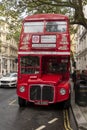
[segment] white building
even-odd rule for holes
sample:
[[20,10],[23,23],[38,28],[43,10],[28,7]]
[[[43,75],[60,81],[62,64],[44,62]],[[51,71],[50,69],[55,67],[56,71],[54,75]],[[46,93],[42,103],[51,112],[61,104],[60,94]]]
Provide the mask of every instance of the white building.
[[17,63],[15,63],[15,59],[17,58],[17,52],[18,48],[17,44],[13,38],[11,37],[12,38],[8,38],[9,31],[8,24],[3,21],[1,21],[0,24],[1,25],[0,28],[0,75],[15,71],[17,71]]
[[80,26],[78,28],[77,38],[78,36],[78,41],[76,47],[76,52],[77,56],[76,67],[77,69],[82,70],[87,69],[87,31],[84,27]]
[[[82,26],[78,26],[77,37],[76,50],[76,68],[79,70],[87,70],[87,30]],[[87,6],[85,6],[83,11],[84,11],[85,16],[87,19],[87,13],[86,15],[87,10]]]

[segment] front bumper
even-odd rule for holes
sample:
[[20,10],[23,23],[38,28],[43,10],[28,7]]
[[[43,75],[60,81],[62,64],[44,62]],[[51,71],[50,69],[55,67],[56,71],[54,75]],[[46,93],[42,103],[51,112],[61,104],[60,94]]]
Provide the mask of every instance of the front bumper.
[[0,84],[0,86],[5,87],[16,87],[17,84],[16,81],[1,81]]

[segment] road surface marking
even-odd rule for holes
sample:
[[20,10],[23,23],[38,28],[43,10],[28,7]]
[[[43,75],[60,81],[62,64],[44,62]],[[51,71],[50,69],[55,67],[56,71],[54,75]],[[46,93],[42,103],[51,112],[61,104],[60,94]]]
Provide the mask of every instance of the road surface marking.
[[14,102],[16,102],[16,99],[14,100],[9,103],[9,105],[13,105]]
[[65,130],[73,130],[70,125],[69,117],[68,112],[68,110],[64,110],[63,112],[64,118],[64,124]]
[[59,119],[57,118],[56,118],[52,119],[52,120],[48,122],[50,124],[56,121],[57,120]]
[[41,130],[47,126],[43,125],[41,126],[34,130]]
[[70,125],[69,117],[68,112],[66,109],[66,114],[67,126],[69,129],[69,130],[73,130]]
[[65,110],[63,111],[64,119],[64,126],[65,130],[69,130],[67,127],[66,117]]

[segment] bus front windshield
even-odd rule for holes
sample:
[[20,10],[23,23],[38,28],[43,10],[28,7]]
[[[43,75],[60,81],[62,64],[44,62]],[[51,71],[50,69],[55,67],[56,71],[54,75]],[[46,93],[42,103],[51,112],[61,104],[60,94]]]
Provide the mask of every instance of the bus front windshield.
[[62,32],[60,33],[65,32],[66,32],[67,28],[67,22],[65,21],[47,21],[43,22],[45,21],[41,21],[39,22],[25,22],[24,25],[24,32],[27,33],[36,33],[40,32],[38,33],[44,32],[44,28],[45,26],[45,31],[48,32]]
[[67,27],[66,29],[67,25],[67,22],[63,21],[49,21],[51,22],[46,22],[46,31],[49,32],[66,32],[66,31]]
[[44,28],[44,22],[25,22],[24,25],[24,32],[26,33],[39,32],[43,32]]

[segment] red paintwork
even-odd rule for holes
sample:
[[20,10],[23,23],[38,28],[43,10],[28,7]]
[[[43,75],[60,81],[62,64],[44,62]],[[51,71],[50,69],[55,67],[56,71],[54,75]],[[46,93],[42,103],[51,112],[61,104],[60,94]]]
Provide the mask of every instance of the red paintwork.
[[[52,48],[48,49],[47,48],[41,49],[42,48],[38,49],[32,48],[32,36],[36,33],[27,33],[25,34],[23,30],[24,30],[22,25],[22,29],[20,37],[18,60],[18,79],[17,92],[18,96],[27,100],[28,101],[30,101],[29,95],[30,93],[30,85],[33,84],[44,84],[53,85],[54,91],[54,101],[52,103],[60,102],[69,99],[70,93],[69,75],[69,71],[70,63],[68,63],[68,71],[64,74],[55,74],[57,75],[51,74],[42,74],[42,73],[35,75],[29,75],[21,74],[20,71],[20,57],[24,55],[29,55],[27,54],[22,54],[23,51],[23,53],[30,52],[39,52],[37,51],[44,52],[42,51],[49,52],[63,52],[63,54],[62,56],[66,56],[70,57],[70,54],[66,54],[66,52],[70,53],[70,38],[68,26],[68,17],[63,15],[57,14],[35,14],[37,15],[27,16],[23,21],[23,25],[25,21],[36,21],[57,20],[61,21],[62,20],[67,21],[67,32],[65,33],[56,33],[51,32],[47,33],[37,33],[37,35],[41,37],[43,35],[52,35],[52,34],[56,35],[56,48]],[[66,44],[67,49],[65,50],[58,49],[65,45],[64,44],[60,44],[62,37],[63,34],[65,34],[67,38],[67,41],[69,44]],[[66,94],[61,96],[59,92],[61,88],[65,88],[66,90]],[[28,38],[29,37],[27,42],[30,44],[24,45],[23,42],[23,38],[27,36],[28,34]],[[20,86],[25,86],[25,92],[23,93],[22,94],[19,90]],[[41,57],[41,56],[45,55],[39,53],[37,55]],[[62,55],[60,54],[53,54],[56,55],[60,56]],[[36,76],[34,77],[32,79],[32,76]],[[34,54],[31,55],[36,55],[37,54]],[[24,48],[25,46],[25,50]],[[49,56],[48,54],[47,56]]]
[[[57,39],[55,40],[57,41],[56,44],[56,48],[50,48],[49,51],[51,50],[52,51],[57,51],[62,52],[63,50],[58,49],[65,45],[61,44],[59,44],[61,41],[63,33],[64,34],[66,34],[67,40],[68,43],[70,43],[69,29],[68,25],[69,27],[68,22],[68,17],[64,15],[58,14],[37,14],[35,15],[27,16],[23,21],[23,23],[29,21],[27,22],[32,21],[44,21],[49,20],[49,21],[53,20],[66,21],[67,21],[67,32],[65,33],[48,32],[44,33],[45,32],[39,33],[24,33],[24,28],[22,25],[22,29],[20,37],[19,50],[20,51],[24,52],[27,51],[33,51],[31,50],[37,51],[42,49],[40,49],[38,49],[38,50],[34,48],[32,48],[32,43],[31,45],[32,41],[32,37],[33,35],[37,35],[41,37],[41,36],[45,34],[46,35],[50,35],[55,34]],[[29,39],[28,37],[28,43],[31,43],[27,45],[23,44],[23,40],[28,34]],[[64,51],[69,52],[70,52],[70,45],[69,44],[66,45],[67,49],[67,50]],[[47,50],[47,48],[45,48],[42,50]],[[24,47],[25,47],[25,49],[21,49]]]
[[[29,92],[28,94],[29,90],[29,85],[34,84],[46,84],[53,85],[55,91],[55,95],[54,102],[58,102],[66,100],[69,98],[69,94],[70,86],[69,81],[65,80],[64,81],[62,75],[54,75],[50,74],[48,75],[43,75],[40,79],[37,75],[36,77],[38,78],[30,78],[31,76],[30,77],[28,76],[24,77],[26,76],[21,76],[23,77],[18,80],[18,85],[21,86],[25,86],[26,90],[25,93],[21,93],[18,91],[17,90],[18,95],[22,96],[20,97],[27,99],[25,100],[29,100]],[[60,95],[59,90],[62,88],[60,87],[66,88],[67,92],[67,94],[63,96]]]
[[28,21],[33,21],[46,20],[68,20],[68,17],[64,15],[58,14],[34,14],[36,15],[27,16],[24,20],[23,22]]

